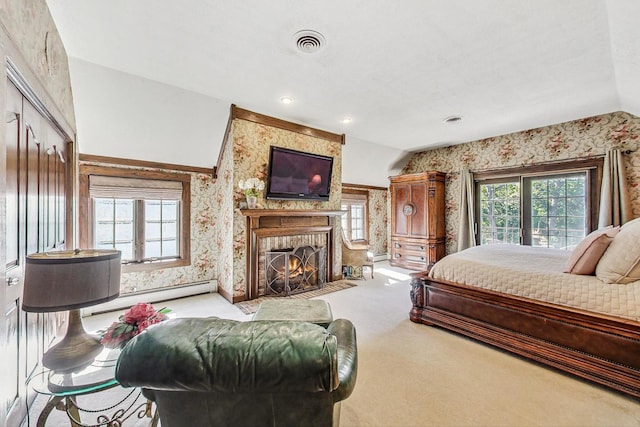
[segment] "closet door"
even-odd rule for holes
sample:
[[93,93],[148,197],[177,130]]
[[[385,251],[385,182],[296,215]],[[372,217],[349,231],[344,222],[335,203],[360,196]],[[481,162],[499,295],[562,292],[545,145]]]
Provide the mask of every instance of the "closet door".
[[68,166],[66,160],[66,143],[53,127],[11,82],[7,82],[6,121],[5,135],[6,145],[6,226],[5,230],[6,252],[6,281],[4,294],[6,351],[4,361],[7,375],[3,391],[4,404],[7,409],[5,425],[19,425],[26,413],[26,401],[30,399],[25,382],[38,366],[39,360],[55,335],[56,325],[56,314],[27,313],[21,310],[23,287],[24,266],[26,255],[36,252],[63,249],[65,242],[66,220],[66,179]]
[[24,250],[25,227],[23,215],[25,206],[25,182],[20,173],[24,166],[23,161],[24,139],[21,137],[24,131],[22,108],[22,96],[13,85],[7,84],[5,129],[6,188],[5,192],[6,208],[6,225],[4,238],[6,243],[4,305],[5,343],[4,360],[6,376],[3,380],[3,402],[8,414],[16,413],[20,404],[20,397],[23,393],[21,383],[24,373],[20,361],[21,347],[23,343],[21,331],[22,314],[20,308],[20,301],[22,294],[22,267],[23,259],[21,255]]
[[47,123],[43,123],[42,130],[45,135],[45,147],[41,157],[43,162],[41,169],[43,192],[42,208],[44,219],[43,242],[43,251],[60,250],[65,248],[65,192],[66,170],[66,145],[62,137]]

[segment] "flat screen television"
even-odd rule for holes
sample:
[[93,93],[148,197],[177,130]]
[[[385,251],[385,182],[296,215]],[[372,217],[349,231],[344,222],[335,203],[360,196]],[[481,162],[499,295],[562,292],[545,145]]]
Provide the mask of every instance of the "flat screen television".
[[298,151],[275,146],[271,146],[268,173],[266,198],[290,200],[299,199],[307,199],[319,201],[329,201],[333,162],[332,157]]

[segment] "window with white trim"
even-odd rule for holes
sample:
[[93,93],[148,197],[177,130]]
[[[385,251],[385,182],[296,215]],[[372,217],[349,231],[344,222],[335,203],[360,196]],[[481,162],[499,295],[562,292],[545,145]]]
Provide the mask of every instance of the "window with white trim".
[[480,244],[503,243],[520,244],[520,180],[503,182],[502,179],[479,184],[479,189],[480,215],[478,216],[479,226]]
[[351,241],[357,241],[368,240],[367,219],[368,191],[356,191],[352,192],[343,192],[341,202],[341,210],[346,212],[341,218],[342,228]]

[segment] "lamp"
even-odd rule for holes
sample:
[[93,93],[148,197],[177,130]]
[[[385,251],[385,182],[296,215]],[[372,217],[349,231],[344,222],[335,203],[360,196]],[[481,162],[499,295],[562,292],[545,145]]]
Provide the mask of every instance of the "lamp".
[[72,251],[60,251],[31,254],[26,257],[23,298],[22,305],[23,310],[29,312],[50,312],[70,310],[66,334],[63,339],[44,354],[42,362],[44,366],[57,372],[69,372],[90,364],[103,347],[98,337],[88,334],[83,327],[80,312],[81,308],[113,300],[119,296],[121,265],[121,252],[116,250],[77,249]]

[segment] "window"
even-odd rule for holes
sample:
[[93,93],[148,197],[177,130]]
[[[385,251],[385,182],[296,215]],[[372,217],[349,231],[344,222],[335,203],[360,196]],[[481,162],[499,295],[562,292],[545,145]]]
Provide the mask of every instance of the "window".
[[588,199],[588,195],[586,191],[587,172],[576,173],[524,179],[525,196],[523,200],[524,211],[531,214],[523,218],[524,228],[530,232],[524,234],[523,239],[525,244],[568,249],[574,247],[589,233],[586,206]]
[[351,241],[367,240],[368,236],[367,223],[367,215],[368,191],[349,190],[345,190],[342,195],[341,206],[341,210],[346,211],[342,216],[341,220],[343,229]]
[[500,176],[490,173],[476,174],[477,214],[478,228],[476,237],[479,244],[507,243],[568,249],[573,249],[591,230],[597,216],[597,192],[602,163],[599,159],[562,164],[523,168],[512,174],[501,171]]
[[93,198],[94,221],[93,226],[94,243],[93,247],[103,249],[116,249],[122,251],[122,261],[129,263],[178,258],[180,254],[178,237],[180,233],[179,223],[180,200],[145,200],[110,198]]
[[[190,175],[142,171],[137,170],[132,174],[125,169],[93,166],[83,166],[81,172],[81,211],[84,209],[87,217],[86,224],[81,224],[81,240],[85,246],[104,249],[113,248],[121,251],[124,271],[134,271],[190,265],[189,235],[190,207]],[[126,175],[136,175],[134,179]]]
[[480,213],[479,217],[480,223],[480,240],[481,244],[504,243],[519,244],[520,240],[520,185],[519,181],[507,182],[499,182],[489,182],[480,184]]

